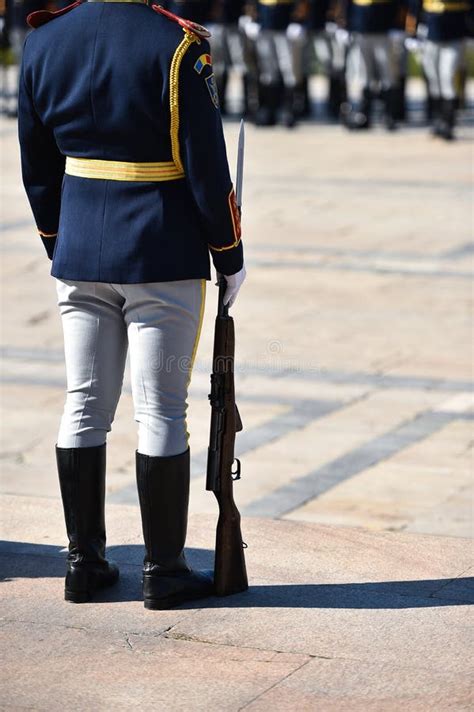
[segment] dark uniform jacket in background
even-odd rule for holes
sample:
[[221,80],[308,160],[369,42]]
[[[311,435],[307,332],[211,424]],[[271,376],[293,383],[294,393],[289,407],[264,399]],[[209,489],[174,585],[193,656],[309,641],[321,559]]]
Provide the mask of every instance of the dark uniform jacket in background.
[[213,22],[224,24],[236,24],[240,18],[244,13],[245,0],[214,0],[212,7],[212,11],[211,18]]
[[388,32],[396,26],[397,16],[400,11],[402,4],[400,0],[348,0],[348,16],[347,29],[351,32],[357,32],[363,34],[384,34]]
[[293,14],[295,10],[296,2],[292,0],[258,0],[257,6],[258,12],[258,21],[263,29],[281,31],[286,30],[293,18]]
[[[143,4],[87,2],[31,32],[27,40],[23,59],[19,104],[19,128],[24,182],[39,231],[51,257],[54,248],[52,274],[58,278],[115,283],[134,283],[210,277],[209,248],[217,270],[229,275],[241,269],[243,260],[240,231],[209,57],[209,43]],[[65,156],[117,162],[164,163],[172,178],[159,182],[117,180],[65,175]]]
[[427,27],[427,39],[436,42],[443,42],[459,40],[470,35],[473,22],[473,13],[474,3],[470,0],[412,0],[409,5],[410,13]]
[[308,0],[308,16],[305,23],[310,30],[320,32],[324,30],[328,17],[328,13],[330,4],[330,0]]
[[209,22],[211,14],[211,10],[215,0],[169,0],[166,2],[160,4],[168,10],[177,15],[201,24],[204,24]]

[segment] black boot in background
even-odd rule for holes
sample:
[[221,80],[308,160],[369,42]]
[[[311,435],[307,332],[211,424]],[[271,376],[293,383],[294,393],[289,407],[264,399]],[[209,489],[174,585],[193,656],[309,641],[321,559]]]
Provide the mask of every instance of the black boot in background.
[[347,95],[345,78],[344,73],[337,72],[330,75],[329,80],[329,84],[327,106],[327,112],[329,118],[336,121],[340,119],[341,115],[341,108],[347,101]]
[[210,596],[214,593],[213,572],[197,572],[190,569],[183,554],[187,529],[190,472],[190,455],[188,450],[182,454],[171,457],[151,457],[136,452],[136,472],[145,547],[145,555],[143,575],[144,606],[149,609],[168,609],[185,602]]
[[430,117],[431,127],[430,131],[432,135],[437,136],[441,136],[442,124],[442,100],[439,98],[430,97]]
[[276,123],[276,118],[281,99],[281,88],[279,84],[274,84],[268,85],[260,84],[258,91],[258,107],[256,114],[255,122],[257,126],[265,127],[274,126]]
[[56,448],[57,465],[66,526],[69,543],[65,584],[65,600],[77,603],[89,601],[97,590],[114,584],[119,576],[118,568],[105,560],[105,546],[106,542],[104,509],[105,495],[106,445],[97,447],[79,448]]
[[448,100],[443,98],[441,106],[441,120],[438,135],[446,141],[450,141],[454,139],[454,130],[456,113],[457,99]]
[[282,110],[280,116],[280,123],[287,128],[292,128],[295,126],[297,119],[295,109],[295,104],[296,98],[295,93],[295,89],[289,88],[285,88],[284,93]]
[[356,107],[349,102],[346,102],[341,109],[341,117],[346,127],[350,130],[356,130],[369,129],[371,125],[372,94],[369,88],[365,88],[361,100]]
[[383,91],[382,96],[384,107],[384,122],[385,126],[388,131],[394,131],[396,128],[396,89],[393,87]]

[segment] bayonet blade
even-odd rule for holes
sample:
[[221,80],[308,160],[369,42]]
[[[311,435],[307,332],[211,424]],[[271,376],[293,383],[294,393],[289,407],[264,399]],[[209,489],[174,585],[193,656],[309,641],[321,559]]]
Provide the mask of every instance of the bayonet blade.
[[243,182],[244,163],[245,143],[245,127],[244,120],[241,120],[239,133],[238,146],[236,181],[236,200],[238,208],[241,210],[242,206]]

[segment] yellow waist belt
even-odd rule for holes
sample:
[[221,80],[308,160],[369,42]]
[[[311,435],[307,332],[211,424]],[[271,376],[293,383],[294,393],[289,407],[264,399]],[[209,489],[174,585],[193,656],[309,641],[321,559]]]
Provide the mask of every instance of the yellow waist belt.
[[147,182],[158,182],[175,180],[184,178],[184,171],[177,168],[174,162],[127,162],[66,157],[65,174],[85,178],[124,181]]
[[468,2],[444,2],[441,0],[425,0],[423,3],[423,8],[426,12],[433,13],[457,12],[462,11],[468,11],[470,6]]
[[354,4],[360,6],[366,6],[379,5],[390,4],[392,0],[353,0]]

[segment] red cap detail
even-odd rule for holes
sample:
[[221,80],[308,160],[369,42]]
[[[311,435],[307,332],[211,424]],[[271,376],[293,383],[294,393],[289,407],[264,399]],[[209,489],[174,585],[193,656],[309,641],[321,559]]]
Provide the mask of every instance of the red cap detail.
[[195,34],[202,39],[206,39],[211,37],[211,33],[206,28],[199,24],[180,17],[166,10],[160,5],[153,4],[151,7],[156,12],[179,24],[184,29]]
[[82,0],[75,0],[77,1],[62,9],[55,11],[42,10],[31,13],[27,16],[27,22],[29,26],[35,29],[62,15],[67,13],[76,7],[82,4]]

